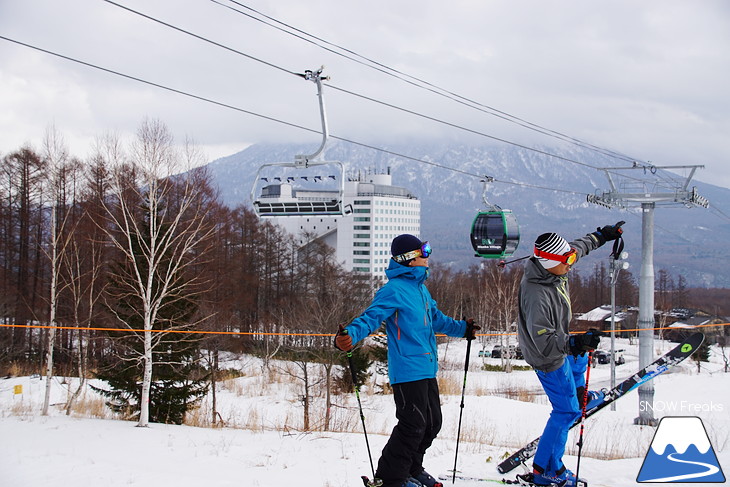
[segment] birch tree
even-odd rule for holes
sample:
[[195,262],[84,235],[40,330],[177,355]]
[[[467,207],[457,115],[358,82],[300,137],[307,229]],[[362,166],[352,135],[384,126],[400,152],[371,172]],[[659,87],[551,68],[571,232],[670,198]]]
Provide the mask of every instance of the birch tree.
[[87,367],[92,336],[90,330],[82,330],[82,326],[88,328],[93,327],[97,304],[103,294],[106,283],[104,279],[105,245],[103,233],[100,229],[103,219],[100,214],[101,202],[106,199],[107,175],[105,157],[100,153],[97,144],[97,151],[86,168],[85,175],[86,184],[81,204],[77,205],[81,211],[69,245],[62,259],[63,272],[62,276],[66,279],[70,319],[72,323],[78,330],[75,342],[77,365],[78,384],[66,403],[66,414],[70,415],[75,402],[86,387]]
[[[129,296],[133,297],[142,305],[138,311],[143,328],[141,339],[143,343],[141,361],[143,366],[138,427],[148,427],[150,395],[153,377],[153,348],[162,341],[163,333],[153,333],[153,329],[161,317],[159,312],[165,303],[185,301],[202,292],[205,286],[200,277],[187,270],[205,258],[214,229],[209,220],[211,194],[203,190],[208,186],[206,171],[198,166],[204,161],[195,148],[188,142],[180,152],[174,148],[172,135],[160,121],[145,120],[139,129],[129,161],[113,169],[110,187],[113,203],[105,206],[109,224],[107,237],[126,263],[126,272],[113,276]],[[123,326],[129,326],[120,316],[116,316]]]
[[49,248],[47,253],[50,263],[49,327],[47,336],[46,359],[46,383],[42,415],[48,415],[54,362],[53,357],[56,334],[56,321],[58,297],[60,292],[59,279],[61,268],[61,263],[69,240],[66,236],[64,231],[67,220],[65,216],[59,220],[59,206],[64,204],[64,175],[65,167],[68,161],[68,151],[63,136],[56,130],[54,126],[50,126],[46,131],[43,143],[43,154],[47,164],[49,176],[49,186],[52,193],[51,200],[50,239]]

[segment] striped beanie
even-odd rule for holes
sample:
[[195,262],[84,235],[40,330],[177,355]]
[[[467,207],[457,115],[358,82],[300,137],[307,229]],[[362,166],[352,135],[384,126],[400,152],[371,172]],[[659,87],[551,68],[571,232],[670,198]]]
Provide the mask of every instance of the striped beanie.
[[[571,248],[567,241],[562,237],[555,233],[544,233],[537,238],[535,242],[535,249],[544,252],[555,254],[562,255],[570,251]],[[532,253],[545,269],[549,269],[557,266],[560,262],[536,256]]]

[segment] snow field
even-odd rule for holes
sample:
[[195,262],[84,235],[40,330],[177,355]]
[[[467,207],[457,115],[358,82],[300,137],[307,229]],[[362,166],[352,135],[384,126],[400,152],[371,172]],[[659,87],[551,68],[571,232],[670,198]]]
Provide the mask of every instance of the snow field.
[[[281,485],[360,486],[359,475],[372,475],[354,393],[334,397],[332,425],[336,432],[302,432],[301,382],[272,367],[268,372],[257,358],[232,356],[226,367],[242,369],[244,376],[219,383],[217,394],[218,409],[227,427],[209,428],[153,424],[148,428],[136,428],[134,422],[115,420],[92,391],[87,391],[80,407],[71,417],[64,416],[63,405],[76,384],[74,379],[53,378],[51,416],[40,416],[45,380],[38,377],[0,378],[0,485],[44,486],[60,484],[118,486],[170,486],[230,485],[275,486]],[[499,364],[499,359],[479,358],[473,346],[465,398],[458,466],[465,475],[501,478],[495,469],[502,456],[540,435],[550,409],[533,371],[516,371],[510,374],[479,370],[483,363]],[[715,348],[709,362],[698,375],[695,362],[689,360],[655,380],[654,416],[700,416],[722,467],[730,471],[730,374],[722,373],[723,363]],[[633,486],[655,429],[632,425],[640,406],[636,392],[618,401],[616,411],[605,410],[587,421],[581,473],[592,485]],[[455,446],[464,371],[465,342],[457,340],[441,346],[441,375],[444,424],[441,434],[426,455],[426,466],[433,475],[443,474],[453,467]],[[392,395],[372,394],[372,382],[360,392],[374,463],[395,423]],[[621,341],[627,363],[616,368],[619,381],[638,369],[637,346]],[[591,389],[609,386],[609,365],[599,365],[591,371]],[[323,398],[317,394],[312,405],[312,425],[320,424],[324,415]],[[570,440],[566,464],[575,471],[577,428]],[[195,425],[209,421],[210,404],[207,400],[193,416]],[[657,341],[657,354],[672,347]],[[14,385],[23,385],[23,394],[14,394]],[[519,401],[511,397],[530,398],[533,402]],[[372,379],[382,385],[382,376]]]

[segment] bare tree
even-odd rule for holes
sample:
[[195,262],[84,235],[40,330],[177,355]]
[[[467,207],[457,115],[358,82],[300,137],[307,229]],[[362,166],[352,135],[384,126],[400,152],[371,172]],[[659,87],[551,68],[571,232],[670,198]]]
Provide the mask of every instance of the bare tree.
[[[3,280],[0,290],[5,306],[5,312],[12,324],[28,324],[41,315],[40,303],[42,301],[40,281],[48,261],[42,257],[42,237],[44,229],[43,198],[43,189],[46,177],[45,168],[45,160],[29,146],[25,146],[20,149],[5,156],[0,167],[1,181],[0,190],[3,200],[2,206],[4,215],[1,240]],[[41,334],[31,329],[12,328],[3,338],[7,352],[4,362],[11,363],[17,359],[28,360],[40,355],[42,345],[35,347],[34,338]]]
[[507,373],[512,371],[513,350],[509,337],[515,333],[518,308],[517,304],[520,281],[522,276],[522,267],[510,268],[502,270],[495,262],[480,268],[474,279],[478,285],[477,296],[475,300],[477,321],[484,324],[484,328],[497,330],[500,336],[500,342],[502,346],[501,361],[502,367]]
[[46,131],[43,143],[43,150],[49,173],[49,186],[52,192],[51,203],[50,234],[49,248],[47,252],[50,263],[49,328],[47,337],[46,360],[46,383],[42,414],[48,416],[54,361],[53,357],[56,334],[56,322],[58,299],[60,290],[59,277],[61,270],[61,263],[70,239],[66,238],[71,234],[64,231],[66,226],[68,213],[64,211],[64,216],[59,220],[59,206],[65,204],[63,193],[65,167],[69,159],[68,151],[63,136],[51,125]]
[[186,143],[182,155],[175,150],[172,137],[167,128],[159,121],[145,120],[139,129],[130,162],[114,168],[110,187],[114,202],[105,206],[109,221],[108,238],[127,264],[127,271],[115,277],[128,295],[142,303],[139,313],[143,326],[143,356],[138,358],[144,363],[138,427],[146,427],[149,422],[150,393],[153,376],[153,347],[162,340],[162,333],[153,334],[153,326],[158,322],[161,306],[170,300],[185,300],[202,292],[205,285],[200,276],[188,271],[206,257],[214,227],[207,218],[211,207],[209,197],[204,188],[209,187],[207,172],[198,166],[204,161],[192,144]]

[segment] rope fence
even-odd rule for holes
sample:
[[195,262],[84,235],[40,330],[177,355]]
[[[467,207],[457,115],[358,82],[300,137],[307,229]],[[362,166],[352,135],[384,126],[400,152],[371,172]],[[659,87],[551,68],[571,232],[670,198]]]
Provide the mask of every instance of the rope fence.
[[[249,332],[237,331],[188,330],[180,330],[158,329],[145,330],[128,328],[100,327],[81,327],[71,326],[49,325],[5,324],[0,324],[0,328],[50,329],[62,330],[93,331],[125,332],[142,333],[146,331],[154,333],[169,333],[215,335],[267,336],[300,336],[323,337],[334,337],[336,333],[283,332],[263,332],[253,331]],[[706,324],[683,327],[664,327],[621,329],[614,330],[618,333],[646,331],[657,331],[666,330],[673,331],[692,330],[702,328],[721,327],[730,326],[730,323],[721,323],[717,324]],[[510,333],[479,333],[475,335],[479,337],[484,336],[488,337],[497,336],[516,336],[517,333],[512,332]],[[384,337],[384,334],[371,334],[370,337]],[[440,334],[436,334],[437,337],[445,337],[448,335]],[[573,334],[582,334],[587,333],[578,331]]]

